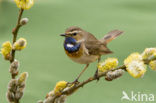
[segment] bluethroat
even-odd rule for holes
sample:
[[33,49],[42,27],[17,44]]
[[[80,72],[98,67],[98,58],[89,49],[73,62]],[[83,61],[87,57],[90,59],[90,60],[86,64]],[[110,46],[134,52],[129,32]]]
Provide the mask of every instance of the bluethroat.
[[[102,55],[104,55],[112,53],[112,51],[107,48],[107,43],[108,43],[114,39],[118,36],[124,32],[119,30],[114,30],[105,35],[102,39],[98,40],[95,36],[88,32],[78,27],[74,26],[71,27],[67,28],[64,34],[61,34],[61,36],[65,37],[64,46],[65,53],[66,53],[69,58],[75,62],[82,64],[86,64],[85,68],[82,71],[78,76],[74,82],[78,82],[78,80],[83,73],[88,67],[90,63],[95,62],[97,59],[99,63]],[[97,69],[94,76],[97,76],[98,74],[98,69]]]

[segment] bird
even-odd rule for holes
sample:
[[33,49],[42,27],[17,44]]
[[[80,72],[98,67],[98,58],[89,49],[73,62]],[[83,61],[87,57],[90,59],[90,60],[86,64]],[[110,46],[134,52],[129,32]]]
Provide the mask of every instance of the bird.
[[[114,39],[123,33],[123,31],[118,30],[114,30],[109,32],[101,39],[97,39],[94,35],[89,32],[86,31],[79,27],[75,26],[71,26],[65,30],[65,33],[59,35],[65,37],[63,45],[66,55],[73,61],[80,64],[85,64],[85,66],[84,68],[78,76],[74,81],[73,83],[78,82],[78,81],[80,77],[83,73],[88,67],[90,63],[97,61],[100,62],[102,54],[103,55],[105,55],[113,53],[108,47],[107,49],[107,44]],[[96,78],[98,74],[98,73],[98,67],[94,75]]]

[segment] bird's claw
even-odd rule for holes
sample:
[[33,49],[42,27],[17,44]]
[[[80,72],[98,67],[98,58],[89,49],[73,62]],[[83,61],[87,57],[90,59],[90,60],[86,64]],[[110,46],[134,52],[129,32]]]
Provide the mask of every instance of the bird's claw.
[[76,84],[81,83],[77,80],[79,79],[75,79],[72,83],[72,84]]
[[94,77],[97,81],[98,82],[99,81],[98,72],[97,70],[94,75]]
[[73,85],[81,83],[77,80],[79,79],[76,79],[72,82],[68,84]]

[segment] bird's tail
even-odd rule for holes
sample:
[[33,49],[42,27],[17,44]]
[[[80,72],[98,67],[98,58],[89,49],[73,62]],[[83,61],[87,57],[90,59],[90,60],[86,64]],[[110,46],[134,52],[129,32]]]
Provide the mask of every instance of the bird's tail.
[[104,43],[105,44],[106,44],[113,40],[117,37],[123,33],[123,31],[118,30],[114,30],[110,32],[104,36],[105,37],[100,40],[100,41]]

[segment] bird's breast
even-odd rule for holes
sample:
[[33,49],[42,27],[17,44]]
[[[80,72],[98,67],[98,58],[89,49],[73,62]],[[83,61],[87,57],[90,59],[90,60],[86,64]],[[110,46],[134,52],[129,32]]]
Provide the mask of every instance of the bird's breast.
[[79,58],[83,55],[83,51],[81,47],[77,50],[76,50],[73,52],[70,51],[65,49],[65,51],[67,55],[68,56],[72,58]]
[[80,43],[76,43],[76,40],[73,38],[69,37],[65,39],[64,46],[65,51],[68,56],[74,58],[78,58],[83,55],[83,48],[82,48]]

